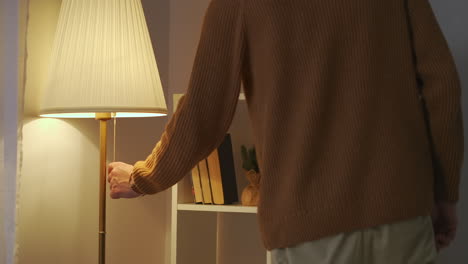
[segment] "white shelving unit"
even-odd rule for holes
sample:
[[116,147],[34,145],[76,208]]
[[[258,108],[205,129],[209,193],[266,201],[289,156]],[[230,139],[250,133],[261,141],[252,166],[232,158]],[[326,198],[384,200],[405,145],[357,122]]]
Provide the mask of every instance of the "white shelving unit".
[[[187,175],[185,178],[172,188],[171,219],[171,252],[170,263],[173,264],[203,264],[218,264],[231,263],[230,256],[238,257],[243,254],[242,248],[246,242],[254,244],[254,249],[248,248],[244,251],[249,251],[241,262],[247,264],[258,264],[259,257],[264,258],[266,264],[271,264],[271,256],[270,252],[264,250],[256,241],[260,242],[260,238],[256,236],[257,223],[255,219],[257,211],[257,207],[247,206],[243,206],[239,204],[229,205],[202,205],[193,203],[193,197],[191,187],[190,175]],[[174,110],[183,94],[174,94],[173,102]],[[254,231],[243,237],[236,234],[246,228]],[[249,258],[252,254],[257,259],[249,263]],[[245,97],[242,93],[238,100],[244,101]],[[237,186],[239,194],[243,186]],[[244,224],[241,226],[234,226],[239,224],[239,222]],[[232,134],[240,130],[229,132]],[[228,240],[232,238],[232,242]]]

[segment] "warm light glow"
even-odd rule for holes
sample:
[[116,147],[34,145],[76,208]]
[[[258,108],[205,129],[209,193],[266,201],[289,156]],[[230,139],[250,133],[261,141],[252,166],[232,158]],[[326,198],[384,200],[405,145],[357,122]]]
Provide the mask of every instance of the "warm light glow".
[[53,46],[48,81],[42,92],[39,116],[66,118],[94,118],[94,113],[118,112],[117,117],[136,117],[163,116],[167,109],[158,69],[140,0],[63,0],[57,26],[56,36]]
[[[42,117],[51,118],[95,118],[97,114],[93,113],[56,113],[52,114],[43,114],[39,115]],[[119,112],[114,116],[117,118],[135,118],[152,117],[167,116],[167,114],[161,113],[140,113],[134,112],[136,113],[128,112]]]

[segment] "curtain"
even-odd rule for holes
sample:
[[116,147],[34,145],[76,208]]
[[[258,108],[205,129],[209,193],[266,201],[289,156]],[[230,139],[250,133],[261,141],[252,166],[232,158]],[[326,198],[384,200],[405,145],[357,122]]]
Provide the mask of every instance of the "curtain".
[[20,50],[20,1],[8,0],[0,0],[0,107],[0,264],[13,264],[15,259],[14,254],[15,249],[16,217],[16,202],[18,153],[19,123],[20,110],[18,97],[21,84],[20,68],[24,65]]

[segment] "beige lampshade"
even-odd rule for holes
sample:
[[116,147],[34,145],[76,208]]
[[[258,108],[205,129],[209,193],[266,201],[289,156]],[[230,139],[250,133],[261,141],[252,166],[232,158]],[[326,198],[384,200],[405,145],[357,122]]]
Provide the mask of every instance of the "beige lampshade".
[[116,117],[137,117],[167,115],[167,108],[156,62],[142,7],[140,0],[63,0],[60,12],[52,54],[48,80],[47,84],[41,94],[40,115],[50,117],[73,117],[77,118],[87,117],[94,118],[96,113],[116,113]]

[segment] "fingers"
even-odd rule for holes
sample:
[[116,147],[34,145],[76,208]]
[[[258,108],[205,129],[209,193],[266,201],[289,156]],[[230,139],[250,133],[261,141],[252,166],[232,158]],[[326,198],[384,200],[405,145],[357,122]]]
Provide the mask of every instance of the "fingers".
[[110,192],[110,196],[112,199],[129,198],[133,198],[141,196],[132,190],[129,183],[130,176],[134,166],[125,163],[119,162],[113,162],[108,165],[108,175],[107,180],[109,184]]
[[107,181],[110,183],[112,179],[113,175],[112,176],[112,171],[113,171],[117,164],[114,162],[110,163],[109,162],[107,172],[108,174]]
[[437,250],[441,250],[449,246],[451,242],[451,240],[445,236],[443,235],[437,235],[435,239]]
[[118,185],[119,181],[116,179],[118,178],[112,177],[109,181],[110,186],[111,190],[114,186]]
[[130,173],[133,168],[133,166],[122,162],[113,162],[108,164],[108,170],[107,168],[108,177],[108,181],[109,183],[112,179],[112,178],[116,176],[116,174],[112,172],[117,171],[121,172],[123,171],[125,172],[130,171]]
[[120,195],[119,192],[111,191],[110,196],[112,199],[120,199]]
[[455,204],[441,203],[437,203],[434,208],[432,215],[434,233],[434,237],[437,249],[439,250],[443,249],[447,247],[452,243],[456,236],[457,226],[458,226],[457,209]]
[[131,198],[135,198],[140,196],[140,194],[136,193],[132,190],[127,188],[127,189],[123,186],[116,184],[111,188],[110,195],[110,196],[112,199]]
[[108,172],[108,176],[107,179],[108,183],[112,183],[111,182],[113,179],[114,175],[112,171],[109,173]]
[[108,177],[107,179],[109,183],[110,183],[112,179],[114,176],[114,174],[112,173],[114,170],[115,169],[122,163],[120,162],[113,162],[108,164]]
[[435,239],[437,250],[439,250],[443,249],[447,247],[452,243],[455,238],[456,234],[456,229],[454,228],[450,229],[444,230],[443,231],[439,231],[435,233]]
[[114,182],[112,182],[110,186],[110,197],[113,199],[120,199],[121,197],[121,187],[120,189],[118,183]]
[[110,197],[113,199],[119,199],[120,197],[120,195],[118,191],[118,181],[114,174],[114,169],[119,165],[118,162],[113,162],[108,165],[108,175],[107,180],[109,184],[110,193]]
[[108,164],[108,173],[110,174],[112,171],[114,169],[125,164],[126,163],[120,162],[112,162]]
[[108,164],[108,168],[107,171],[109,175],[111,172],[115,167],[117,165],[116,162],[113,162]]

